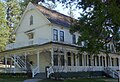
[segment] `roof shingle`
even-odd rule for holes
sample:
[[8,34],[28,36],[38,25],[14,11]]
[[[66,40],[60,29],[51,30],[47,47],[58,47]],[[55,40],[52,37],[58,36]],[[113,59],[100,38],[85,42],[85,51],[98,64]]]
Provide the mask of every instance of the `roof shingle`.
[[46,16],[48,20],[52,23],[66,27],[69,27],[71,23],[71,20],[72,18],[63,14],[60,13],[54,10],[51,10],[43,6],[34,4],[39,11],[44,15]]

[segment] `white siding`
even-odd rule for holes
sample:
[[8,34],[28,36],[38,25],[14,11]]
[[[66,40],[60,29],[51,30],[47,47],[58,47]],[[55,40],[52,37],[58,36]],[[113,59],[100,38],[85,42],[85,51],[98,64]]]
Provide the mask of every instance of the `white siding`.
[[[28,11],[23,18],[23,19],[16,33],[16,42],[18,43],[22,41],[23,42],[28,41],[28,38],[26,34],[24,33],[27,31],[34,29],[34,39],[42,38],[47,39],[51,39],[49,38],[50,34],[50,29],[48,23],[49,25],[49,21],[44,17],[46,16],[44,16],[40,13],[37,12],[39,11],[33,10],[29,11]],[[30,18],[31,14],[33,17],[33,25],[30,25]]]

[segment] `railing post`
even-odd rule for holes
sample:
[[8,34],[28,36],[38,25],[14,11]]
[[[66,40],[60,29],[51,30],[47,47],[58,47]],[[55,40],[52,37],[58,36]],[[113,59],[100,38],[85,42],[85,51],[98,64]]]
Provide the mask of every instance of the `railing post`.
[[113,78],[115,78],[114,71],[112,74]]
[[5,73],[7,73],[7,70],[6,72],[7,68],[7,56],[5,54]]
[[53,47],[51,50],[51,65],[53,66],[54,65],[53,58]]
[[14,74],[16,70],[16,68],[15,64],[16,60],[15,53],[14,56]]
[[39,51],[37,51],[37,62],[38,72],[40,72],[39,67],[40,67],[39,64]]
[[27,70],[27,68],[26,64],[27,62],[26,61],[27,57],[26,59],[27,53],[25,51],[25,70]]

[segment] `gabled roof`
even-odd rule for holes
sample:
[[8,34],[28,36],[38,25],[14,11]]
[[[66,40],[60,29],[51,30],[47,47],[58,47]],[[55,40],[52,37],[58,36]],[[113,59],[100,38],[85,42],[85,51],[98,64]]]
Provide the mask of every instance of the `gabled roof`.
[[54,10],[51,10],[43,6],[34,4],[39,11],[44,15],[46,16],[48,20],[52,23],[66,27],[69,27],[71,23],[71,20],[72,18],[63,14],[60,13]]
[[74,19],[70,17],[60,13],[54,10],[51,10],[43,6],[35,4],[32,4],[30,1],[29,3],[21,18],[20,22],[18,23],[17,27],[14,32],[16,33],[20,25],[22,20],[23,20],[24,17],[27,12],[28,11],[32,9],[34,9],[38,11],[39,12],[40,11],[45,17],[46,15],[46,19],[48,19],[48,21],[54,24],[60,25],[65,27],[69,27],[71,24],[71,19]]

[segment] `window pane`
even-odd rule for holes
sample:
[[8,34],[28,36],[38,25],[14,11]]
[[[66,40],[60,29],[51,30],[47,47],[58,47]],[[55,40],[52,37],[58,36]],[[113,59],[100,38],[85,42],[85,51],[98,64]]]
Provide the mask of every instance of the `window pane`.
[[30,19],[30,25],[34,24],[33,23],[33,16],[31,14]]
[[75,59],[75,54],[73,54],[73,62],[75,67],[76,65],[76,60],[75,62],[76,57]]
[[53,39],[54,41],[58,41],[58,30],[54,29],[53,30]]
[[60,41],[64,41],[64,32],[62,31],[60,31]]
[[58,66],[58,55],[54,55],[54,65],[57,66]]
[[71,66],[71,57],[68,57],[68,66]]
[[70,52],[67,53],[68,59],[67,58],[68,61],[68,66],[71,66],[71,56]]
[[61,66],[64,66],[65,65],[64,56],[65,55],[61,55],[60,59],[61,63]]
[[79,54],[79,66],[82,66],[82,54]]

